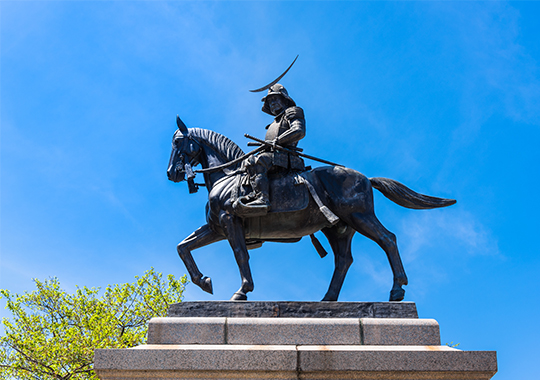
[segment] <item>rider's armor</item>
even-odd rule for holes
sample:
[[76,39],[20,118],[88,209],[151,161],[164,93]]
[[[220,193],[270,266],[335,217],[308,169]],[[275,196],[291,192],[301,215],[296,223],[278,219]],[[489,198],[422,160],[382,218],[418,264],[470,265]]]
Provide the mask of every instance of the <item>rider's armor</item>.
[[[276,84],[269,88],[267,96],[262,99],[264,103],[262,111],[276,117],[274,121],[266,127],[267,131],[265,138],[266,141],[271,142],[275,141],[279,145],[292,149],[296,148],[298,141],[305,136],[305,124],[304,113],[302,108],[296,106],[294,100],[290,98],[285,88],[281,84]],[[270,171],[304,170],[304,163],[302,159],[296,155],[277,150],[271,151],[263,152],[255,156],[251,156],[246,160],[245,165],[246,169],[250,176],[253,192],[252,196],[253,200],[246,206],[261,208],[263,213],[267,211],[270,207],[269,194],[269,185],[267,173]],[[281,97],[285,104],[285,108],[279,115],[273,115],[268,104],[267,99],[272,95],[277,95]]]
[[[271,142],[278,137],[278,144],[288,148],[295,148],[299,140],[305,136],[305,124],[304,113],[301,107],[293,106],[288,108],[283,112],[277,116],[271,124],[267,126],[267,132],[265,138],[266,141]],[[287,169],[300,170],[304,170],[304,162],[299,156],[277,150],[273,152],[273,165],[279,167]]]

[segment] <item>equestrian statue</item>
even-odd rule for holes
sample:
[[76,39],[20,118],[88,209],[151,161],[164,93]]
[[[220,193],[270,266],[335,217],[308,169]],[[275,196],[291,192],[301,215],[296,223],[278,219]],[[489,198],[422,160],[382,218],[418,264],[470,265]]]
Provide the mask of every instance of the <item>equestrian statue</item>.
[[[337,301],[347,272],[352,263],[351,244],[353,235],[358,232],[377,243],[386,252],[393,274],[393,283],[390,293],[389,301],[402,301],[405,293],[404,287],[408,282],[396,243],[396,237],[381,224],[374,213],[373,188],[379,190],[384,196],[401,206],[413,209],[430,209],[449,206],[457,201],[418,194],[395,180],[384,178],[368,178],[355,170],[305,154],[296,145],[306,134],[306,124],[303,110],[298,106],[279,82],[292,65],[270,85],[254,91],[269,90],[263,101],[262,111],[274,117],[263,141],[246,135],[254,141],[249,144],[259,146],[246,155],[233,141],[214,131],[197,128],[188,128],[177,115],[177,129],[173,137],[171,154],[167,173],[169,181],[178,182],[187,180],[190,193],[196,192],[200,186],[205,186],[210,194],[206,209],[206,223],[177,245],[177,250],[191,277],[191,281],[209,293],[213,293],[211,278],[201,273],[191,254],[193,250],[226,239],[232,248],[241,276],[241,286],[230,300],[247,300],[247,293],[253,291],[254,285],[250,268],[248,250],[258,248],[265,242],[293,243],[309,235],[319,255],[323,258],[327,253],[313,233],[321,230],[328,240],[335,257],[335,269],[327,292],[322,301]],[[314,168],[306,167],[302,156],[331,165]],[[204,175],[204,184],[194,183],[196,172]],[[200,164],[202,168],[194,171],[193,167]]]

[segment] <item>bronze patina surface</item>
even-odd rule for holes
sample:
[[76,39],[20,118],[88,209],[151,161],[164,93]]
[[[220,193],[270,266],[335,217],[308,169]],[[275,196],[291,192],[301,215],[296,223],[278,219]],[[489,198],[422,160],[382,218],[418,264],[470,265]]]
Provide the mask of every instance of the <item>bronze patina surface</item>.
[[[313,233],[321,231],[328,240],[335,257],[335,269],[327,292],[322,301],[337,301],[347,272],[352,262],[351,244],[353,235],[357,232],[376,242],[386,253],[393,275],[393,283],[390,293],[390,301],[402,301],[405,293],[403,286],[408,283],[396,242],[396,237],[381,224],[374,212],[373,187],[397,204],[412,209],[430,209],[451,206],[456,200],[421,195],[395,180],[384,178],[368,178],[358,171],[303,153],[297,144],[306,135],[306,121],[303,109],[298,107],[286,89],[277,80],[258,90],[269,89],[263,100],[262,111],[275,118],[267,127],[265,139],[250,138],[256,140],[259,147],[247,154],[228,138],[214,131],[197,128],[189,128],[177,117],[178,130],[174,133],[171,154],[167,174],[170,181],[177,182],[187,180],[190,193],[197,191],[199,186],[205,186],[209,193],[206,215],[207,222],[176,246],[178,253],[184,262],[193,282],[207,292],[213,292],[211,279],[200,272],[191,253],[195,249],[226,239],[230,244],[240,271],[241,287],[230,300],[247,300],[247,293],[253,291],[254,285],[249,264],[248,249],[258,248],[265,242],[296,242],[309,235],[319,255],[323,258],[327,253]],[[330,164],[313,169],[305,166],[302,157]],[[194,180],[197,173],[204,174],[204,184],[196,184]],[[192,170],[199,163],[203,169]]]

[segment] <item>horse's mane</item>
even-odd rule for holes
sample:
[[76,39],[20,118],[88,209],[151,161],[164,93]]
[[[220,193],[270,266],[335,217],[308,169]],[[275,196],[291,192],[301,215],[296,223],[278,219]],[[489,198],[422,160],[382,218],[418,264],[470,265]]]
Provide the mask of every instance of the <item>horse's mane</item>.
[[203,140],[207,144],[211,146],[217,150],[217,151],[226,156],[228,162],[244,155],[243,150],[235,143],[227,137],[221,134],[214,131],[205,129],[197,128],[190,128],[189,131],[190,136]]

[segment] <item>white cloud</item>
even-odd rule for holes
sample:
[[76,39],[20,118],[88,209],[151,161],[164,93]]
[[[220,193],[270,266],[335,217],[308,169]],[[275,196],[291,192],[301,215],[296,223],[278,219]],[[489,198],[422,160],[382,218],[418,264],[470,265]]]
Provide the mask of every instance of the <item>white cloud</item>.
[[496,238],[489,229],[470,212],[462,211],[455,211],[451,213],[430,212],[426,213],[415,213],[403,219],[399,233],[403,254],[409,262],[418,259],[426,248],[432,248],[461,254],[466,253],[470,255],[501,255]]
[[[456,81],[458,86],[462,86],[461,112],[463,121],[454,132],[454,144],[458,146],[467,145],[473,142],[483,124],[495,113],[500,113],[514,121],[535,124],[540,124],[540,68],[538,63],[519,42],[521,30],[519,12],[509,4],[494,2],[488,3],[467,3],[465,8],[463,3],[445,4],[441,6],[447,11],[447,17],[451,19],[458,45],[461,50],[463,62],[463,76]],[[454,39],[451,44],[457,44]]]

